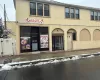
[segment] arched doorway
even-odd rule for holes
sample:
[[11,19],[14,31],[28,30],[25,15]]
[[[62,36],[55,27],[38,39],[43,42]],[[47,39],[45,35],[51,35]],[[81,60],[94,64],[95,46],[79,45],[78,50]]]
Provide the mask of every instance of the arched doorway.
[[53,30],[52,33],[52,49],[53,51],[60,50],[64,50],[64,40],[63,35],[64,37],[64,31],[62,29],[58,28],[57,28]]
[[75,29],[69,29],[67,32],[67,42],[68,50],[73,50],[73,41],[76,41],[77,39],[76,35],[77,37],[77,33]]

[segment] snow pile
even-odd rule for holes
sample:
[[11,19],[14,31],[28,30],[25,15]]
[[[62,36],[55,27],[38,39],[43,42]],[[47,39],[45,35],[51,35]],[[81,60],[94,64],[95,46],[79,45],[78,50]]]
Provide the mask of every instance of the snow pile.
[[1,69],[0,70],[9,70],[17,68],[20,68],[34,66],[39,66],[47,64],[56,64],[62,62],[64,62],[72,60],[74,61],[80,59],[85,58],[89,58],[97,56],[97,55],[100,56],[100,52],[96,53],[91,54],[93,55],[86,54],[76,55],[74,55],[70,57],[65,58],[67,57],[57,57],[53,58],[41,59],[34,60],[30,61],[16,62],[5,64],[0,64]]
[[87,58],[96,57],[93,55],[89,55],[91,56],[87,56]]
[[77,60],[81,58],[80,56],[75,55],[74,58],[73,56],[71,60]]
[[13,67],[7,64],[6,63],[3,67],[2,65],[2,70],[11,70],[12,68]]
[[64,58],[60,61],[65,62],[71,60],[70,58]]

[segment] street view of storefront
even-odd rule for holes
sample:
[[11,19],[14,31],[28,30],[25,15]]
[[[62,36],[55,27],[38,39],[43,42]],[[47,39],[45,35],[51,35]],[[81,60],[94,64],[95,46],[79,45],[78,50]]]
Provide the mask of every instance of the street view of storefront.
[[[20,48],[21,52],[27,52],[42,51],[49,51],[49,40],[48,27],[44,27],[30,26],[20,26]],[[52,33],[53,33],[52,36],[52,49],[53,51],[58,50],[64,50],[64,33],[57,33],[59,34],[55,33],[55,29]]]
[[67,51],[84,49],[99,48],[100,46],[100,37],[97,35],[100,35],[100,10],[96,8],[87,7],[75,5],[71,5],[54,1],[40,0],[14,0],[15,7],[16,11],[16,22],[13,22],[14,26],[13,28],[15,32],[16,36],[15,38],[16,40],[16,46],[17,54],[28,52],[35,52],[48,51],[52,52],[53,51]]
[[31,26],[33,27],[27,26],[20,26],[20,44],[21,52],[27,52],[40,51],[49,50],[49,46],[48,43],[49,45],[48,31],[48,27],[39,27]]

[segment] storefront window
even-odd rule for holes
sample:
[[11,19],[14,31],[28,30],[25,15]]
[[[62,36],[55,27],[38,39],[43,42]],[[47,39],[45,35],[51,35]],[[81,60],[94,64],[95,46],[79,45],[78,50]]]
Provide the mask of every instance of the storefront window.
[[36,26],[31,27],[27,26],[27,27],[22,26],[20,29],[20,42],[21,52],[26,52],[39,51],[43,51],[44,49],[44,51],[49,49],[49,44],[48,46],[49,42],[48,39],[49,41],[48,34],[48,27],[34,27]]
[[40,36],[40,48],[42,49],[45,48],[43,49],[48,48],[49,48],[48,43],[49,45],[48,38],[48,28],[46,27],[41,27],[39,28]]
[[31,33],[31,28],[29,27],[21,27],[20,32],[20,41],[21,47],[21,51],[25,51],[26,49],[26,51],[31,49],[31,36],[29,35],[31,35],[30,31]]

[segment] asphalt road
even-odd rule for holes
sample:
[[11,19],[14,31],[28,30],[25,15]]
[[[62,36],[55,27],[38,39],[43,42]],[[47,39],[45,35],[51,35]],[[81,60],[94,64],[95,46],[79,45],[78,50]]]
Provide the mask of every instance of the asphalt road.
[[24,68],[14,70],[6,71],[1,71],[0,74],[0,80],[100,80],[100,55],[99,57],[95,57],[86,59],[82,59],[73,61],[62,62],[54,64],[48,64],[39,66],[35,66]]

